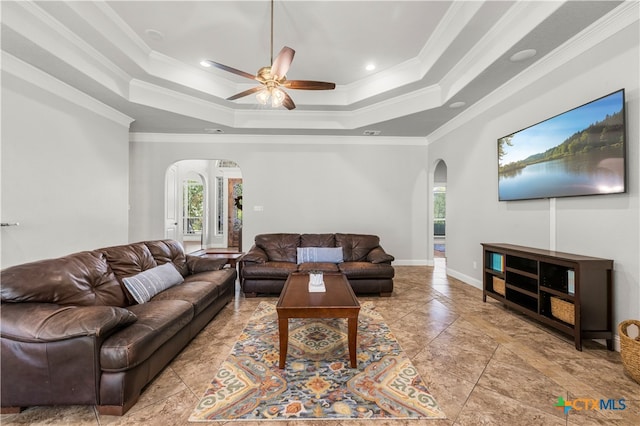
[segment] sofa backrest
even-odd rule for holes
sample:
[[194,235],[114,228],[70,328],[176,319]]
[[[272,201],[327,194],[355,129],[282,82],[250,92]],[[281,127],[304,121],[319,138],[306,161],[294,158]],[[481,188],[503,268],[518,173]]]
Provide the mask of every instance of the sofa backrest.
[[122,279],[133,276],[148,269],[158,266],[158,265],[146,244],[140,242],[131,244],[115,246],[100,249],[96,250],[103,253],[111,269],[114,273],[118,281],[122,284]]
[[297,261],[297,249],[300,243],[300,234],[276,233],[274,234],[262,234],[256,235],[255,240],[256,246],[262,249],[267,255],[270,261],[295,262]]
[[187,276],[189,273],[186,256],[183,248],[181,244],[174,240],[158,240],[156,241],[147,241],[144,243],[147,247],[157,264],[158,265],[162,265],[168,262],[172,262],[174,265],[183,276]]
[[368,255],[371,250],[379,246],[379,237],[374,235],[358,234],[346,234],[336,233],[335,236],[336,246],[343,247],[343,258],[345,262],[355,261],[353,262],[366,261]]
[[343,258],[345,262],[360,261],[367,261],[367,256],[374,248],[379,247],[380,241],[378,236],[365,234],[344,234],[340,233],[332,234],[325,233],[321,234],[302,234],[276,233],[272,234],[260,234],[255,237],[255,245],[264,251],[268,257],[269,261],[297,262],[297,247],[342,247],[343,251]]
[[1,302],[31,302],[86,306],[97,305],[125,307],[136,303],[123,285],[122,279],[171,261],[183,276],[188,275],[189,271],[184,251],[180,243],[172,240],[159,240],[134,243],[72,254],[64,257],[33,262],[7,268],[1,272]]
[[335,238],[334,234],[323,234],[300,234],[300,247],[335,247]]
[[2,271],[0,278],[1,282],[1,302],[23,302],[50,303],[62,305],[78,305],[85,306],[100,305],[124,307],[129,304],[125,293],[108,264],[104,254],[98,251],[77,253],[56,259],[43,260],[10,267]]

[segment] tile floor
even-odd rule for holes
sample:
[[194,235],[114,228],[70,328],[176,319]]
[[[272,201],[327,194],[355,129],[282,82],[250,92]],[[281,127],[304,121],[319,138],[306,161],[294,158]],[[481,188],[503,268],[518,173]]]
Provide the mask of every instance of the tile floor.
[[[600,344],[588,340],[582,352],[576,351],[571,340],[492,301],[483,304],[481,291],[445,275],[445,259],[435,259],[436,267],[402,266],[396,268],[395,290],[391,298],[366,297],[375,303],[448,417],[444,420],[422,421],[374,421],[378,425],[601,425],[640,425],[640,386],[624,374],[619,353],[609,352]],[[155,380],[143,393],[138,403],[123,417],[99,416],[92,407],[32,407],[16,415],[2,415],[0,422],[3,426],[26,424],[35,425],[184,425],[218,366],[227,355],[250,315],[263,298],[247,299],[241,296],[233,300]],[[560,395],[568,401],[580,398],[625,400],[626,410],[571,410],[567,416],[554,405]],[[322,421],[314,424],[325,426],[364,425],[361,421],[342,422]],[[291,421],[274,424],[316,426],[310,421]],[[242,426],[258,423],[233,422],[228,424]]]

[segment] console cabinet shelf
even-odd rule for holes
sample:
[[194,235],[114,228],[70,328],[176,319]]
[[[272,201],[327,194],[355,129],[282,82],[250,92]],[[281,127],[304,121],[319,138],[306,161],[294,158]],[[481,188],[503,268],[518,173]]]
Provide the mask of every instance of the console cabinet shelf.
[[611,260],[501,243],[483,243],[483,301],[486,302],[488,296],[547,325],[573,336],[576,349],[582,351],[582,338],[605,339],[609,350],[613,350],[612,274],[613,264]]

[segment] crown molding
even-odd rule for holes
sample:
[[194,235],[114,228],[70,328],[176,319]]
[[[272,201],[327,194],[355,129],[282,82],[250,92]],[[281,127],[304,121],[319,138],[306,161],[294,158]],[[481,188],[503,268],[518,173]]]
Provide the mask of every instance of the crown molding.
[[1,56],[2,64],[2,71],[12,75],[17,78],[33,85],[43,90],[59,97],[71,103],[128,128],[133,119],[111,107],[100,102],[94,98],[66,84],[46,73],[28,64],[6,52],[2,52]]
[[488,95],[465,110],[457,116],[427,136],[427,143],[431,144],[504,101],[511,96],[543,78],[556,69],[586,52],[594,46],[632,25],[640,21],[640,3],[636,1],[625,1],[622,6],[615,9],[593,24],[582,31],[522,72]]
[[453,3],[444,16],[423,48],[418,55],[420,66],[420,72],[423,78],[440,56],[444,53],[460,34],[480,9],[485,1],[483,1],[459,2]]
[[394,137],[372,136],[341,136],[307,135],[302,136],[294,135],[237,135],[215,134],[147,133],[130,133],[129,137],[130,143],[195,143],[218,144],[249,144],[272,145],[276,144],[289,145],[362,145],[391,146],[395,147],[402,146],[426,146],[426,139],[422,137]]
[[553,2],[549,1],[535,2],[516,2],[469,52],[448,72],[440,82],[443,89],[443,96],[446,100],[450,99],[462,89],[481,74],[484,70],[508,51],[516,42],[520,40],[529,32],[537,26],[562,5],[562,2]]
[[2,23],[16,33],[73,67],[115,93],[125,97],[129,77],[126,73],[116,66],[90,45],[34,3],[26,1],[22,2],[2,2]]

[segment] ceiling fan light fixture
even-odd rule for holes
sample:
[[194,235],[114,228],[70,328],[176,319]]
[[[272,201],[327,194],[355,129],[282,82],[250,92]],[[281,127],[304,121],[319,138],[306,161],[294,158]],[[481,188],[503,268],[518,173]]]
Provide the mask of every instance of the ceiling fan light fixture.
[[259,104],[264,105],[266,105],[270,97],[269,89],[265,88],[261,90],[256,94],[256,98]]
[[296,51],[285,45],[274,60],[273,55],[273,0],[271,0],[271,66],[261,68],[255,76],[251,74],[210,60],[202,61],[201,65],[205,66],[209,65],[228,72],[259,82],[262,86],[256,86],[226,98],[228,100],[235,100],[255,93],[257,101],[264,106],[271,98],[271,106],[275,108],[283,106],[288,110],[296,109],[296,105],[288,94],[279,87],[280,86],[288,89],[309,90],[331,90],[335,89],[335,83],[318,81],[300,80],[287,80],[285,76],[293,60]]
[[284,92],[281,89],[277,88],[273,88],[271,94],[272,103],[272,107],[276,108],[282,106],[285,96]]

